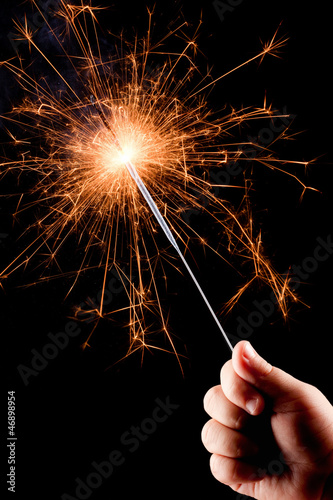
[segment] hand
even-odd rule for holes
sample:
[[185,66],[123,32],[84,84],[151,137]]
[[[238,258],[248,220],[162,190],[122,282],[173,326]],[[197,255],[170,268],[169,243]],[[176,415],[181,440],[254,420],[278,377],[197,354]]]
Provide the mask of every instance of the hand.
[[[204,408],[212,419],[207,422],[202,431],[202,440],[208,451],[212,454],[210,464],[212,473],[217,480],[228,485],[241,495],[247,495],[259,500],[333,500],[333,407],[321,392],[315,387],[300,381],[278,368],[273,367],[256,353],[249,342],[241,341],[234,348],[232,359],[225,363],[221,372],[221,384],[210,389],[204,397]],[[267,443],[270,438],[275,441],[272,450],[276,447],[275,455],[263,467],[261,454],[263,447],[262,441]],[[263,419],[262,426],[254,437],[251,431],[252,424]],[[269,430],[262,430],[268,422]]]

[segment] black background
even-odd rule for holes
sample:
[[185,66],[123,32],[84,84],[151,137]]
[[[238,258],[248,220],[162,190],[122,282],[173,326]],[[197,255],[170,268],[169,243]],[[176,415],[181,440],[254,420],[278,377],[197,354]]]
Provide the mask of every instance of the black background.
[[[237,494],[214,480],[209,471],[209,455],[202,446],[200,436],[201,428],[207,418],[202,407],[202,399],[209,387],[218,383],[220,367],[229,359],[229,351],[189,280],[171,275],[171,327],[186,358],[183,362],[183,375],[174,356],[157,351],[145,354],[142,365],[140,356],[135,355],[108,369],[121,353],[124,331],[118,331],[119,341],[111,337],[111,324],[103,325],[97,333],[91,349],[81,351],[80,346],[89,332],[89,325],[83,325],[81,333],[25,387],[17,371],[17,365],[30,363],[32,347],[41,350],[46,342],[48,333],[62,331],[74,306],[99,290],[99,275],[88,275],[86,284],[65,301],[66,284],[60,280],[28,288],[18,287],[29,282],[29,270],[18,273],[4,284],[1,293],[1,332],[6,351],[8,390],[15,390],[17,399],[17,499],[28,497],[58,499],[65,492],[75,496],[75,478],[85,479],[92,471],[92,462],[106,460],[111,450],[120,449],[126,460],[90,497],[104,499],[135,494],[150,498],[198,494],[198,488],[205,494],[236,500]],[[209,65],[217,77],[260,50],[260,39],[268,40],[282,21],[280,32],[290,37],[281,59],[267,57],[261,66],[252,64],[218,83],[209,96],[211,105],[217,109],[228,103],[235,107],[262,104],[265,93],[276,109],[284,109],[296,116],[291,130],[303,133],[281,148],[281,156],[299,160],[309,160],[320,157],[303,178],[323,194],[308,191],[300,204],[301,189],[291,179],[277,175],[260,178],[254,199],[267,249],[277,269],[281,272],[313,255],[317,237],[327,238],[332,232],[331,120],[332,108],[330,63],[332,48],[329,3],[304,6],[304,2],[270,2],[245,0],[221,21],[211,2],[156,2],[156,36],[181,10],[188,23],[196,26],[202,12],[199,46],[206,57],[198,56],[204,72]],[[299,289],[300,296],[309,307],[298,305],[291,308],[287,326],[277,312],[249,337],[255,348],[272,363],[318,387],[332,400],[330,360],[332,286],[332,257],[320,266]],[[125,2],[114,2],[109,12],[102,14],[102,27],[117,33],[122,27],[130,34],[137,29],[144,34],[147,24],[146,2],[137,1],[134,6]],[[158,425],[156,431],[132,453],[119,441],[122,434],[151,416],[156,406],[155,398],[167,399],[179,406],[165,422]],[[198,257],[198,276],[217,310],[235,284],[227,282],[230,274],[211,258]],[[1,243],[1,260],[5,263],[17,253],[17,238],[28,221],[22,220],[13,226],[10,216],[11,204],[3,198],[0,233],[9,234]],[[16,55],[6,36],[12,29],[12,17],[17,13],[20,18],[25,9],[17,2],[1,2],[1,59]],[[237,316],[246,318],[253,309],[252,300],[266,300],[269,291],[258,288],[225,321],[226,329],[233,334],[237,327]],[[1,70],[1,112],[7,111],[19,96],[7,73]],[[1,193],[9,187],[3,182]]]

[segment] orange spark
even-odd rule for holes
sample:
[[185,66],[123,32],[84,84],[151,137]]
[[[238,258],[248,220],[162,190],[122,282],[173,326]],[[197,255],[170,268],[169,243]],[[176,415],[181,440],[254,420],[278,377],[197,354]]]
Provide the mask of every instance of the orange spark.
[[[176,351],[160,297],[158,276],[165,276],[164,263],[181,268],[169,249],[161,250],[156,239],[159,228],[125,167],[127,160],[132,162],[184,251],[191,248],[191,240],[197,239],[207,252],[213,252],[226,261],[224,253],[217,250],[183,218],[184,207],[200,210],[209,216],[226,239],[225,248],[251,264],[252,270],[244,284],[225,306],[229,311],[255,281],[260,281],[272,288],[283,315],[288,316],[288,299],[297,300],[286,278],[282,278],[275,270],[263,249],[261,234],[255,235],[250,208],[235,210],[230,203],[215,196],[213,188],[216,184],[206,179],[213,168],[223,168],[230,162],[250,160],[231,135],[243,124],[252,120],[271,119],[276,116],[265,100],[263,108],[234,110],[229,113],[212,113],[204,99],[205,91],[236,70],[269,54],[276,56],[286,40],[277,38],[277,31],[260,53],[210,82],[205,77],[190,90],[189,83],[197,70],[189,52],[198,50],[196,38],[186,38],[181,25],[178,31],[185,44],[183,52],[169,54],[162,51],[162,43],[152,44],[149,31],[145,40],[136,40],[112,59],[103,61],[97,35],[97,9],[90,5],[74,6],[61,1],[58,16],[66,21],[67,29],[74,33],[81,57],[65,54],[79,85],[71,84],[34,40],[34,34],[24,25],[16,24],[20,36],[29,41],[29,48],[44,59],[55,76],[65,84],[66,92],[56,94],[45,81],[36,79],[28,68],[24,69],[20,60],[16,66],[12,60],[1,63],[18,77],[27,97],[4,118],[16,125],[23,125],[44,146],[34,153],[23,153],[20,161],[6,160],[1,166],[4,175],[11,171],[36,173],[39,179],[34,191],[38,194],[38,205],[46,209],[33,226],[38,230],[38,236],[0,272],[3,279],[38,255],[45,254],[45,268],[55,262],[59,270],[59,275],[40,276],[42,280],[65,275],[57,259],[68,241],[75,233],[85,249],[79,269],[73,271],[74,278],[68,294],[84,271],[93,267],[103,268],[103,297],[109,270],[113,266],[120,270],[119,261],[126,258],[130,265],[130,276],[120,275],[129,304],[112,314],[128,312],[129,344],[128,354],[146,348],[161,348],[146,339],[156,330],[168,338],[172,351]],[[276,158],[272,151],[258,148],[259,152],[252,161],[291,176],[305,189],[307,188],[288,168],[288,162]],[[104,313],[103,299],[98,309],[93,308],[97,323],[84,344],[86,348],[100,318],[112,315]],[[163,56],[165,61],[153,75],[148,70],[150,58]],[[152,315],[159,318],[160,328],[150,328],[147,319]],[[94,42],[88,40],[86,29],[89,18],[95,34]],[[180,61],[187,62],[187,68],[180,79],[177,74]],[[19,139],[10,132],[11,139],[18,145],[31,142]],[[97,263],[93,260],[92,253],[99,248]],[[115,135],[123,147],[121,153],[115,142]],[[48,26],[61,47],[60,37]],[[287,138],[286,129],[278,137]]]

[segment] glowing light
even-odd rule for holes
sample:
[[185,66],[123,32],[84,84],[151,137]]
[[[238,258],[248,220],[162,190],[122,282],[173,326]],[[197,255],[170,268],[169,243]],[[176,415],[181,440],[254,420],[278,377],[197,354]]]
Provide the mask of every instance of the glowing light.
[[[245,148],[232,139],[232,134],[250,120],[271,120],[274,113],[264,100],[262,108],[233,110],[213,114],[204,99],[204,92],[230,73],[252,61],[260,61],[269,54],[276,55],[285,42],[276,33],[257,55],[212,81],[208,75],[194,84],[192,91],[189,85],[197,71],[190,55],[197,47],[195,38],[185,37],[183,24],[168,36],[180,33],[185,45],[181,53],[162,53],[168,37],[153,46],[150,37],[151,13],[147,38],[141,41],[136,40],[132,48],[108,61],[102,55],[97,36],[97,9],[90,6],[73,6],[61,0],[58,15],[65,20],[67,30],[73,34],[81,51],[80,58],[65,53],[60,37],[43,18],[64,53],[73,74],[70,82],[37,44],[27,25],[16,24],[18,36],[29,40],[29,47],[46,61],[51,71],[67,89],[61,95],[33,75],[29,65],[24,70],[22,61],[3,61],[3,65],[16,75],[26,94],[24,101],[15,105],[11,114],[4,118],[28,131],[28,137],[10,137],[17,147],[23,146],[20,161],[7,159],[1,165],[3,174],[24,172],[37,175],[39,180],[35,188],[40,206],[46,211],[31,228],[38,230],[38,234],[25,249],[10,262],[0,274],[2,281],[37,255],[46,254],[45,269],[51,262],[60,270],[58,274],[41,275],[41,281],[65,275],[74,277],[69,293],[86,269],[103,268],[102,297],[105,290],[108,273],[113,265],[119,270],[129,305],[119,310],[128,314],[129,341],[128,354],[151,347],[159,348],[153,340],[152,333],[157,332],[168,338],[172,351],[176,351],[159,295],[158,275],[164,276],[164,263],[182,268],[169,249],[160,247],[155,240],[159,228],[140,192],[143,188],[135,177],[136,170],[171,232],[170,241],[174,247],[188,249],[193,240],[198,240],[204,247],[226,261],[226,251],[238,255],[249,266],[244,283],[225,306],[230,310],[244,293],[258,280],[271,287],[284,316],[288,315],[288,299],[297,300],[286,276],[279,276],[264,252],[261,234],[255,232],[250,208],[247,203],[235,210],[227,200],[226,188],[222,199],[214,195],[213,184],[209,179],[209,171],[236,161],[245,166],[248,159]],[[189,223],[185,213],[188,209],[202,211],[214,223],[224,239],[223,250],[214,249]],[[302,194],[307,188],[287,166],[308,164],[276,159],[272,151],[246,143],[257,150],[253,163],[287,174],[302,186]],[[63,272],[58,262],[63,248],[74,233],[85,249],[79,269]],[[106,313],[102,302],[95,311],[96,323],[103,317],[114,317],[117,312]],[[163,64],[151,75],[148,61],[155,57],[164,58]],[[120,260],[129,261],[129,277],[121,271]],[[89,43],[87,32],[89,21],[97,38]],[[181,77],[175,77],[180,61],[187,65]],[[152,315],[159,318],[160,327],[150,327]],[[285,128],[276,139],[289,137]],[[21,196],[15,216],[23,209]],[[44,16],[36,1],[31,0],[35,7]],[[83,346],[89,346],[91,333]]]
[[120,159],[123,164],[126,165],[126,163],[131,162],[133,157],[135,157],[135,152],[129,147],[125,147],[127,146],[123,147],[121,152],[119,153],[120,155]]

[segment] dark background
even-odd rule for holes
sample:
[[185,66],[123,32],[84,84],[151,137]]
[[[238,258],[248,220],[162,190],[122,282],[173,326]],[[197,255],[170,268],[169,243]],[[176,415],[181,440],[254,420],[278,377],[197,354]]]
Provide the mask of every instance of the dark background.
[[[90,274],[81,288],[65,302],[66,282],[59,280],[28,288],[18,287],[29,282],[31,270],[18,273],[4,284],[1,293],[1,332],[6,351],[8,390],[15,390],[17,399],[17,498],[58,499],[66,492],[75,496],[75,478],[85,479],[93,470],[91,463],[106,460],[112,449],[122,450],[126,460],[90,497],[104,499],[135,494],[150,498],[198,494],[198,489],[205,494],[236,500],[238,494],[214,480],[209,471],[209,456],[200,442],[201,428],[207,418],[202,407],[202,399],[209,387],[218,383],[220,369],[231,355],[189,279],[170,275],[171,327],[181,351],[188,358],[183,361],[183,375],[174,356],[157,351],[146,352],[142,364],[140,355],[135,355],[107,369],[122,353],[126,335],[122,329],[111,335],[111,324],[102,324],[90,349],[81,352],[80,345],[85,339],[91,326],[83,324],[81,333],[25,387],[17,371],[18,364],[30,364],[32,348],[41,350],[47,341],[47,333],[63,331],[75,306],[89,295],[95,296],[100,288],[98,275]],[[217,77],[260,50],[260,40],[269,40],[282,21],[280,32],[290,37],[281,59],[267,57],[261,66],[252,64],[218,83],[208,97],[212,106],[217,109],[228,103],[236,108],[249,105],[261,106],[265,93],[276,109],[284,109],[296,116],[291,130],[302,133],[294,141],[281,146],[280,156],[300,160],[318,159],[302,177],[309,184],[320,190],[321,194],[308,191],[300,204],[301,188],[289,178],[265,174],[259,178],[254,198],[267,250],[278,270],[284,272],[291,264],[302,264],[305,258],[313,255],[317,237],[327,238],[332,232],[331,118],[332,108],[330,63],[332,48],[329,3],[304,7],[304,2],[270,2],[245,0],[221,21],[211,2],[156,2],[156,36],[182,11],[185,19],[195,27],[202,13],[199,47],[206,57],[198,56],[204,72],[209,65]],[[320,266],[299,289],[300,296],[309,307],[298,305],[291,307],[287,325],[277,311],[249,338],[257,350],[271,362],[301,379],[318,386],[332,402],[331,371],[331,345],[332,257]],[[144,34],[147,25],[146,2],[138,1],[133,5],[126,2],[113,2],[109,12],[102,14],[101,26],[117,34],[122,26],[130,35],[135,29]],[[232,275],[210,256],[206,259],[198,254],[198,275],[216,310],[236,286],[227,279]],[[132,453],[119,441],[122,434],[151,416],[158,398],[167,399],[179,406],[165,422],[158,424],[156,431]],[[16,240],[29,220],[19,220],[13,227],[11,218],[12,202],[2,198],[0,233],[8,235],[1,240],[1,260],[5,265],[21,246]],[[1,1],[1,60],[16,55],[6,36],[12,29],[12,17],[31,9],[16,2]],[[222,319],[228,332],[235,333],[239,316],[246,319],[253,309],[253,299],[265,300],[270,291],[259,287],[245,298],[230,317]],[[7,111],[19,98],[19,92],[6,72],[0,70],[1,112]],[[5,181],[0,193],[13,188]],[[253,135],[259,132],[254,124]]]

